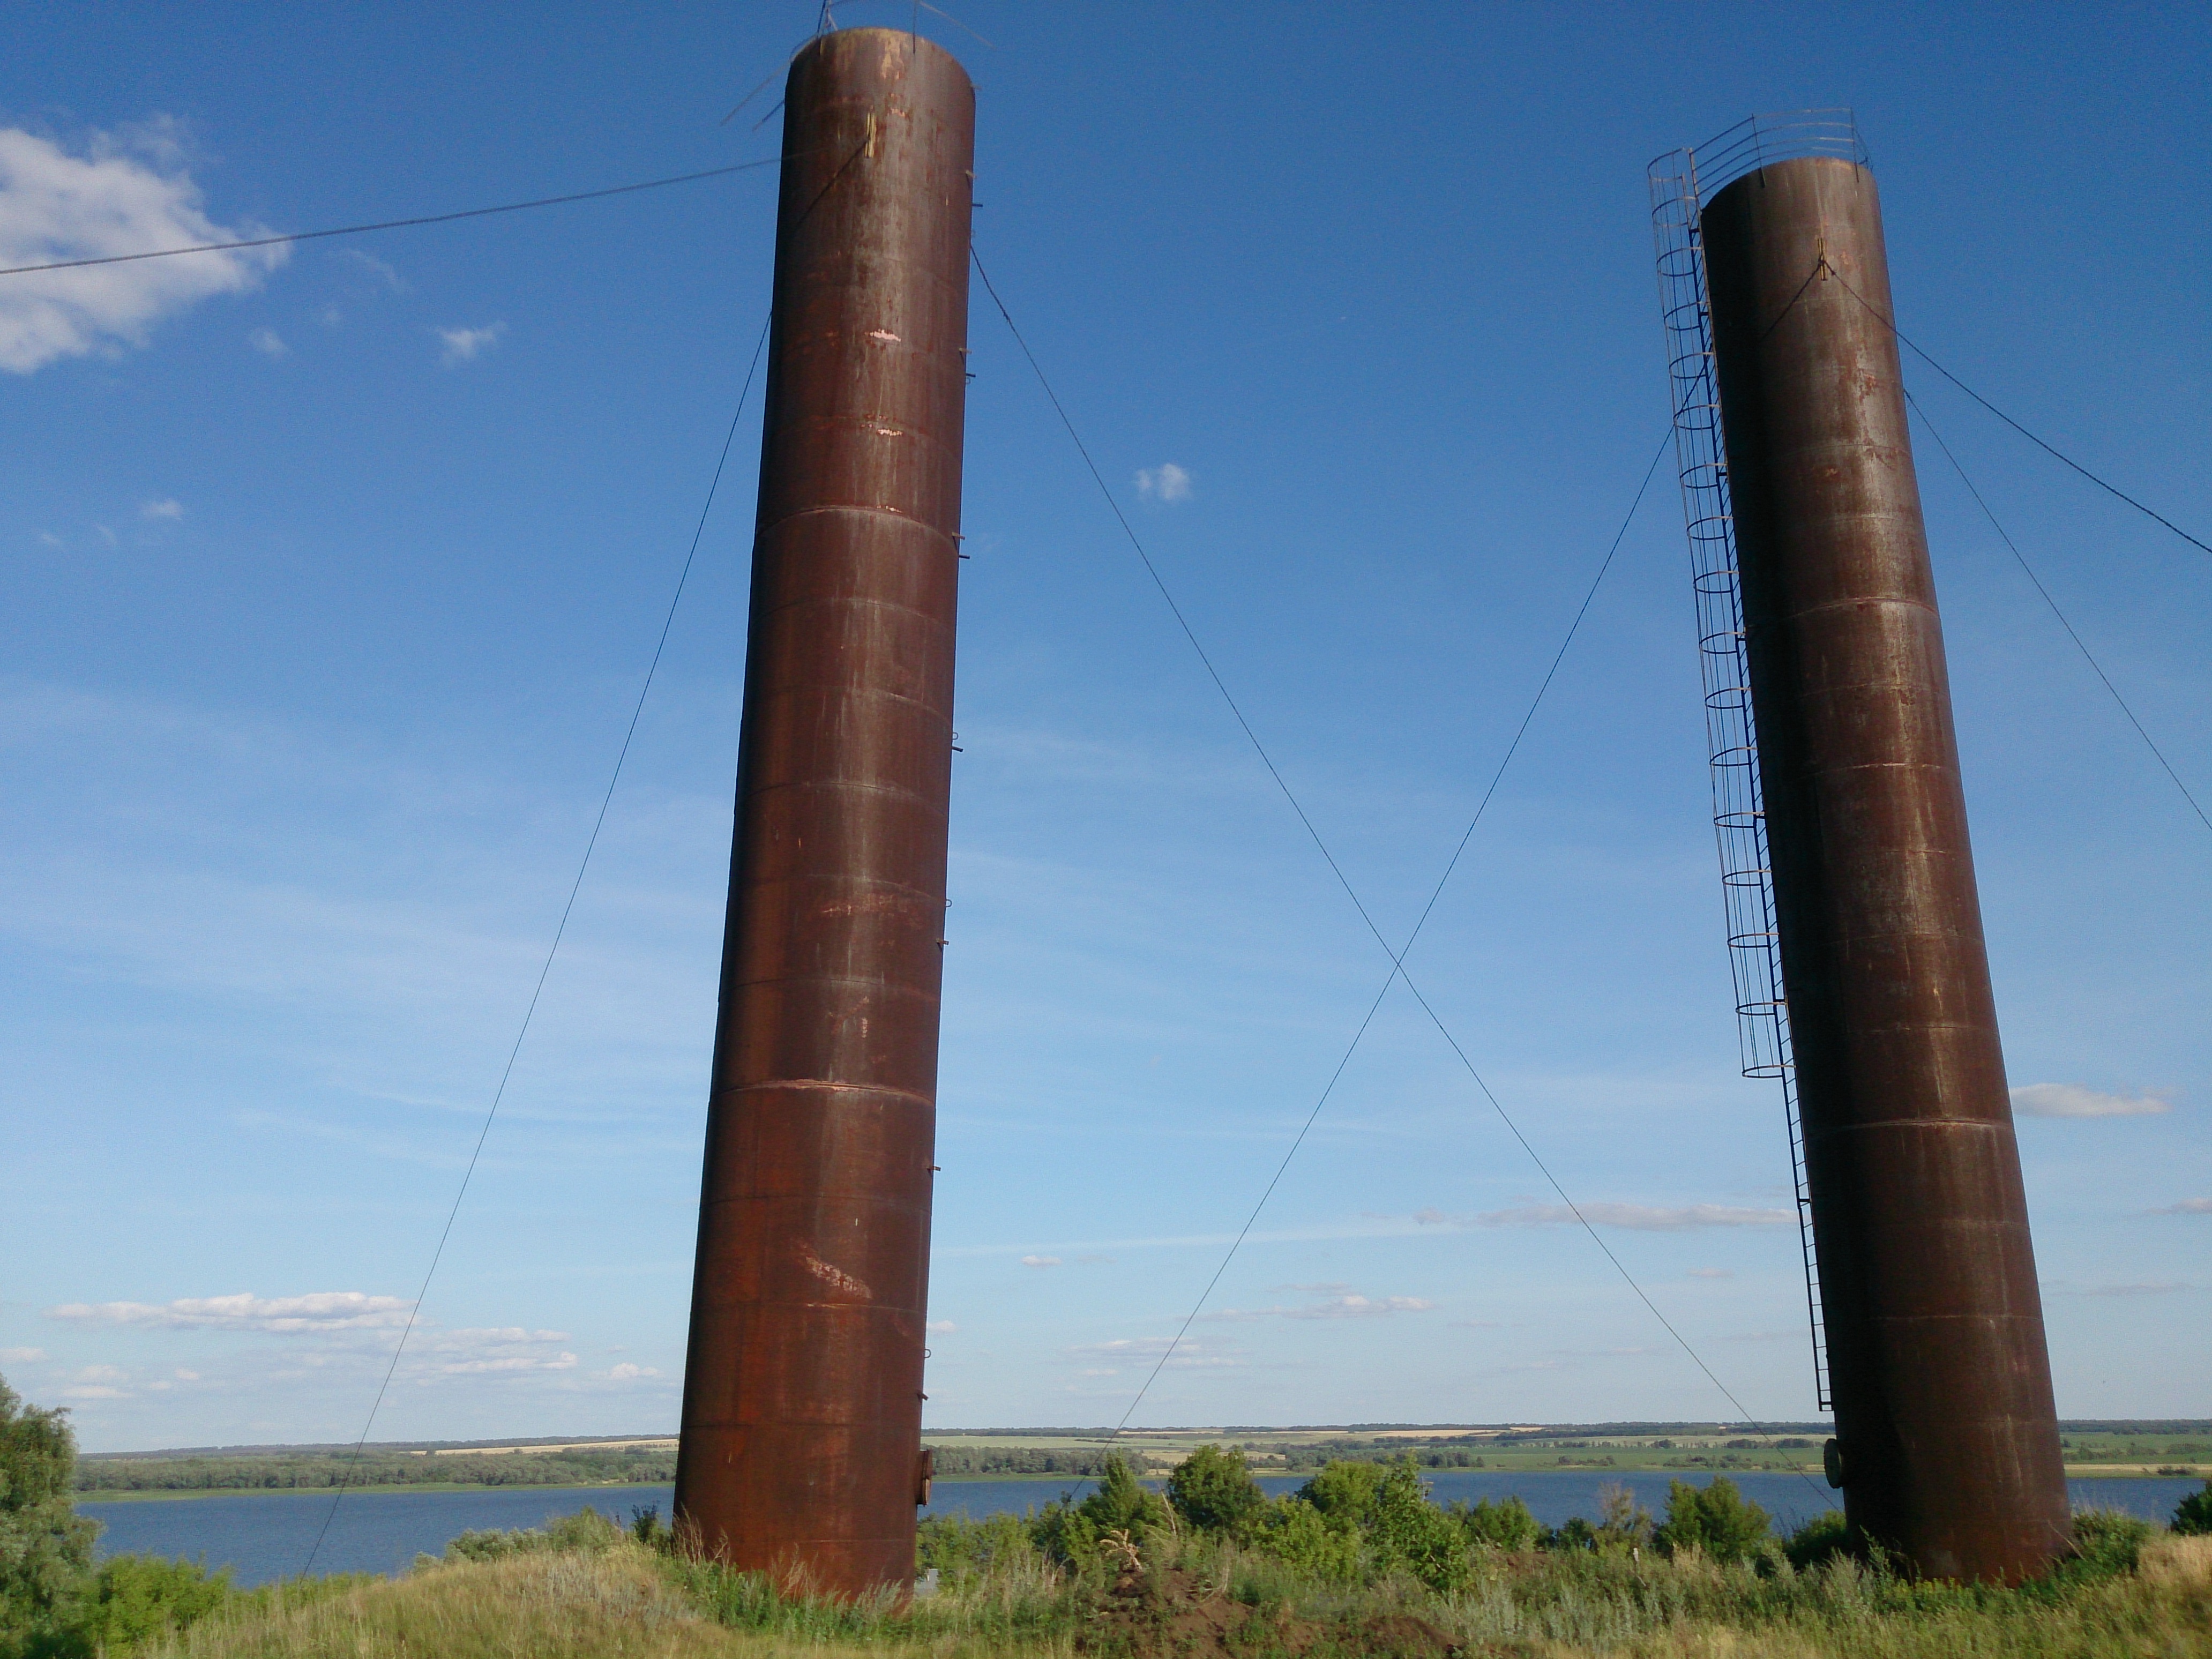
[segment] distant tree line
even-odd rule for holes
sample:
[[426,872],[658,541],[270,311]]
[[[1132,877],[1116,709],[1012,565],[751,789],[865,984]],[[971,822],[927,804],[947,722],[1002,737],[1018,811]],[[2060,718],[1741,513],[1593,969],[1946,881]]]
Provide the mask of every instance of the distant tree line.
[[933,1468],[937,1478],[1058,1474],[1090,1478],[1102,1474],[1105,1466],[1105,1454],[1102,1449],[1012,1448],[936,1445],[933,1449]]
[[269,1491],[378,1486],[458,1485],[495,1486],[550,1486],[604,1484],[656,1484],[673,1480],[675,1468],[674,1449],[648,1448],[559,1452],[430,1455],[368,1452],[357,1462],[343,1455],[161,1458],[105,1458],[76,1463],[74,1490],[82,1494],[112,1492]]

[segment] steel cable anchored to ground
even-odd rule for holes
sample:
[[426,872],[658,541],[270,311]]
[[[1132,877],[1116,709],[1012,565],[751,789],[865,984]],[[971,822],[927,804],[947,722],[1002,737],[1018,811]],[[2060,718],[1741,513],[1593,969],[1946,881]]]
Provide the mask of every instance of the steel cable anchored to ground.
[[[973,256],[978,276],[1086,468],[1150,579],[1164,599],[1180,629],[1236,720],[1237,726],[1369,931],[1393,964],[1382,994],[1376,998],[1358,1030],[1363,1035],[1392,982],[1401,981],[1456,1057],[1492,1110],[1536,1167],[1581,1228],[1588,1234],[1632,1291],[1698,1368],[1740,1413],[1741,1420],[1757,1427],[1757,1421],[1681,1334],[1664,1315],[1598,1233],[1579,1205],[1577,1205],[1495,1095],[1456,1039],[1404,968],[1404,951],[1393,949],[1300,801],[1291,788],[1218,672],[1146,549],[1133,530],[1058,394],[1012,317],[977,253]],[[1340,1062],[1307,1124],[1309,1128],[1349,1060],[1350,1049]],[[1637,494],[1638,506],[1666,447],[1665,441],[1656,453]],[[1263,1206],[1287,1167],[1289,1156],[1285,1158],[1260,1202]],[[1165,1364],[1168,1353],[1164,1353],[1138,1397],[1139,1401]],[[1629,526],[1625,520],[1606,561],[1607,567]],[[1111,1438],[1117,1437],[1137,1407],[1134,1401]],[[1206,1296],[1229,1263],[1226,1258],[1208,1285]],[[1238,1237],[1239,1244],[1256,1218],[1258,1207]],[[1573,626],[1577,629],[1589,602],[1587,597]],[[1303,1128],[1290,1153],[1293,1157],[1306,1132]],[[1560,647],[1559,659],[1571,641],[1573,629]],[[1508,749],[1506,762],[1521,739],[1517,732],[1512,748]],[[1183,1323],[1183,1332],[1194,1320],[1198,1309]],[[1455,866],[1466,838],[1462,837],[1460,849],[1455,852],[1453,864]],[[1527,719],[1534,719],[1534,703],[1521,729],[1526,731]],[[1552,672],[1556,672],[1559,658],[1554,658]],[[1548,688],[1552,674],[1547,674],[1544,685]],[[1444,879],[1449,880],[1450,868],[1448,866]],[[1431,908],[1435,902],[1433,894],[1430,902]],[[1200,1307],[1203,1306],[1204,1297],[1200,1297]],[[1541,690],[1536,701],[1541,702]],[[1422,913],[1425,923],[1427,911]],[[1595,595],[1594,582],[1590,597]],[[1471,836],[1474,824],[1467,833]],[[1352,1042],[1357,1046],[1358,1036]]]
[[[530,1030],[605,823],[685,590],[768,338],[768,322],[763,320],[741,392],[719,453],[717,463],[650,660],[592,829],[553,936],[431,1258],[362,1429],[349,1459],[349,1470],[358,1462],[416,1325]],[[311,1573],[347,1488],[347,1476],[342,1476],[301,1574]]]

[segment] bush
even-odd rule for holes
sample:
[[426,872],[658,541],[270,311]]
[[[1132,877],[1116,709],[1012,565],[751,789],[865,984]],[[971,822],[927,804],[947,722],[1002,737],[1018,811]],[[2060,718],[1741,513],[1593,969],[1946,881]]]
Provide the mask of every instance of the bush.
[[2191,1535],[2212,1534],[2212,1480],[2208,1480],[2203,1491],[2184,1497],[2177,1507],[2172,1523],[2172,1530],[2178,1534]]
[[1224,1451],[1213,1446],[1201,1446],[1176,1467],[1167,1480],[1167,1499],[1186,1523],[1202,1533],[1241,1536],[1249,1523],[1267,1504],[1266,1496],[1249,1471],[1244,1452],[1240,1448]]
[[1784,1545],[1784,1554],[1791,1565],[1801,1572],[1819,1566],[1837,1557],[1854,1553],[1852,1537],[1843,1511],[1832,1509],[1810,1518],[1789,1536]]
[[622,1540],[625,1531],[598,1510],[587,1507],[567,1516],[552,1519],[542,1528],[504,1530],[492,1529],[463,1531],[447,1544],[445,1560],[489,1561],[526,1553],[601,1553]]
[[210,1576],[202,1564],[125,1554],[103,1562],[94,1577],[92,1592],[73,1624],[87,1645],[117,1650],[183,1630],[222,1605],[234,1593],[228,1568]]
[[1295,1494],[1327,1517],[1364,1524],[1383,1474],[1383,1466],[1374,1462],[1336,1460],[1326,1463],[1318,1474],[1310,1478]]
[[1462,1528],[1427,1497],[1427,1485],[1410,1455],[1389,1464],[1376,1485],[1367,1522],[1368,1542],[1376,1567],[1383,1571],[1406,1571],[1432,1590],[1445,1592],[1462,1587],[1473,1575],[1468,1545]]
[[1097,1540],[1109,1532],[1126,1529],[1133,1538],[1172,1525],[1170,1507],[1159,1495],[1141,1484],[1128,1462],[1118,1454],[1109,1455],[1097,1490],[1078,1504],[1069,1492],[1036,1514],[1030,1522],[1030,1534],[1036,1547],[1055,1561],[1081,1565],[1096,1560]]
[[2150,1522],[2121,1511],[2102,1509],[2087,1509],[2077,1512],[2073,1518],[2073,1559],[2059,1569],[2057,1576],[2079,1582],[2095,1582],[2133,1573],[2138,1565],[2142,1546],[2154,1531]]
[[1526,1550],[1536,1547],[1543,1529],[1523,1501],[1516,1495],[1493,1503],[1488,1499],[1479,1500],[1471,1509],[1458,1504],[1449,1512],[1470,1543],[1509,1552]]
[[1039,1547],[1031,1537],[1031,1521],[1000,1513],[976,1522],[955,1514],[926,1518],[919,1524],[917,1540],[917,1567],[922,1571],[936,1569],[957,1583],[1036,1555]]
[[1771,1535],[1770,1517],[1760,1505],[1746,1501],[1733,1481],[1723,1476],[1701,1489],[1680,1480],[1670,1483],[1667,1518],[1654,1534],[1654,1541],[1670,1555],[1695,1550],[1719,1562],[1737,1563],[1753,1556]]
[[1294,1495],[1267,1504],[1249,1523],[1249,1535],[1254,1547],[1297,1572],[1331,1584],[1344,1585],[1356,1582],[1359,1575],[1363,1541],[1358,1523],[1347,1516],[1327,1515],[1306,1498]]

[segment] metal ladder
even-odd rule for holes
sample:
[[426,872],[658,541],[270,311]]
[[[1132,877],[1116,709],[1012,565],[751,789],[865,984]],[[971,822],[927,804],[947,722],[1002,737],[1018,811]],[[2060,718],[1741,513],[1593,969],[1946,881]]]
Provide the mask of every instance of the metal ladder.
[[1783,979],[1745,641],[1743,613],[1700,228],[1702,197],[1766,161],[1810,154],[1864,155],[1848,112],[1820,112],[1788,118],[1754,118],[1700,149],[1674,151],[1652,163],[1649,174],[1677,461],[1692,561],[1716,829],[1744,1077],[1780,1081],[1785,1109],[1820,1410],[1832,1410],[1819,1275],[1813,1232],[1789,1012]]

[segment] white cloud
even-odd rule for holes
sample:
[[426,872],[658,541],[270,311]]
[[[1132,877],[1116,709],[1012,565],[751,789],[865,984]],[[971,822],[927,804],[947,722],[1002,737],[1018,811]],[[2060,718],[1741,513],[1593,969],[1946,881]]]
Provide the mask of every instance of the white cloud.
[[2174,1215],[2192,1214],[2212,1214],[2212,1198],[2193,1198],[2181,1200],[2178,1203],[2158,1209],[2153,1213]]
[[476,359],[483,351],[495,344],[507,331],[505,322],[495,322],[481,328],[455,327],[435,330],[442,343],[441,363],[449,368]]
[[611,1380],[624,1381],[659,1376],[660,1371],[656,1368],[625,1362],[613,1366],[607,1374]]
[[62,1398],[77,1400],[118,1400],[133,1397],[127,1386],[128,1376],[122,1369],[108,1364],[95,1364],[82,1368],[74,1373],[70,1384],[60,1391]]
[[927,1328],[932,1332],[950,1334],[957,1331],[958,1328],[955,1322],[950,1320],[927,1322]]
[[[1093,1363],[1116,1361],[1129,1364],[1158,1363],[1164,1355],[1171,1355],[1165,1362],[1168,1369],[1229,1367],[1245,1364],[1242,1358],[1196,1340],[1185,1340],[1178,1343],[1169,1338],[1121,1339],[1070,1347],[1066,1352],[1072,1359]],[[1112,1370],[1087,1370],[1081,1374],[1097,1376],[1115,1374]]]
[[30,1363],[46,1360],[49,1357],[43,1348],[27,1346],[0,1347],[0,1363],[12,1364]]
[[190,1369],[179,1367],[175,1369],[172,1374],[176,1380],[186,1382],[194,1382],[201,1380],[201,1374]]
[[181,1298],[165,1304],[124,1302],[64,1304],[45,1310],[47,1317],[82,1323],[149,1326],[163,1328],[216,1328],[287,1334],[398,1327],[404,1324],[410,1304],[400,1298],[350,1291],[313,1293],[288,1297],[264,1298],[246,1292],[206,1298]]
[[2158,1115],[2172,1110],[2171,1102],[2151,1097],[2127,1097],[2095,1091],[2076,1085],[2045,1083],[2011,1089],[2011,1102],[2015,1111],[2028,1115],[2065,1118],[2093,1118]]
[[1055,1255],[1027,1255],[1020,1258],[1021,1265],[1033,1268],[1049,1268],[1061,1265],[1061,1258]]
[[343,248],[332,251],[336,258],[354,264],[376,276],[394,292],[409,292],[409,285],[392,264],[356,248]]
[[1334,1286],[1296,1288],[1340,1290],[1321,1302],[1297,1306],[1280,1306],[1249,1310],[1227,1309],[1202,1316],[1213,1321],[1244,1321],[1268,1317],[1299,1319],[1335,1319],[1384,1316],[1401,1311],[1426,1311],[1436,1304],[1423,1298],[1399,1296],[1371,1297]]
[[1188,499],[1192,493],[1192,477],[1185,469],[1173,463],[1164,463],[1158,468],[1139,470],[1135,476],[1139,495],[1145,498],[1167,503],[1179,502]]
[[140,507],[141,517],[149,520],[179,520],[185,515],[185,510],[181,504],[173,499],[165,499],[145,501]]
[[[1718,1227],[1779,1225],[1791,1219],[1790,1212],[1780,1209],[1748,1208],[1705,1204],[1676,1206],[1599,1202],[1581,1205],[1580,1215],[1592,1224],[1640,1231],[1673,1231]],[[1416,1212],[1413,1219],[1422,1224],[1458,1227],[1545,1226],[1577,1224],[1576,1212],[1563,1205],[1541,1205],[1467,1215],[1451,1215],[1432,1207]]]
[[[204,216],[200,188],[177,164],[177,146],[165,129],[156,126],[130,138],[95,133],[82,156],[21,129],[0,129],[0,266],[16,267],[240,240],[266,233],[258,225],[228,229]],[[283,245],[30,273],[0,279],[0,368],[24,374],[59,359],[143,344],[153,324],[215,295],[246,291],[289,255]]]
[[50,548],[59,549],[64,548],[67,544],[64,538],[50,532],[41,530],[38,534],[38,538],[41,544]]
[[272,358],[280,358],[289,355],[290,348],[273,328],[264,326],[252,331],[247,337],[248,343],[255,349]]

